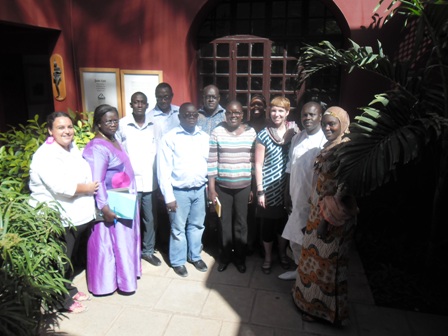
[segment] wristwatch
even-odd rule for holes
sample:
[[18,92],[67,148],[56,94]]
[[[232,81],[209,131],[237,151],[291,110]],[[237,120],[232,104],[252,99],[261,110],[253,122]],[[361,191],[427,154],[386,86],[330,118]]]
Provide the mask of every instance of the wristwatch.
[[257,191],[257,196],[261,196],[265,195],[265,191],[263,190],[259,191]]

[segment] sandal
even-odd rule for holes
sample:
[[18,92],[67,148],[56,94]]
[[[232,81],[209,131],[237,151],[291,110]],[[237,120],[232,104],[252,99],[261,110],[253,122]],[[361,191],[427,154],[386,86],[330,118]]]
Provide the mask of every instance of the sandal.
[[280,257],[280,264],[282,268],[286,270],[290,268],[290,263],[288,257],[285,255]]
[[271,262],[265,261],[261,267],[263,273],[266,274],[270,274],[271,272]]
[[81,313],[87,311],[88,308],[87,307],[82,305],[82,304],[78,302],[74,302],[68,309],[67,312],[70,313],[76,314]]
[[90,295],[83,292],[78,292],[73,296],[73,300],[76,301],[80,302],[85,301],[89,301],[91,300],[91,296]]

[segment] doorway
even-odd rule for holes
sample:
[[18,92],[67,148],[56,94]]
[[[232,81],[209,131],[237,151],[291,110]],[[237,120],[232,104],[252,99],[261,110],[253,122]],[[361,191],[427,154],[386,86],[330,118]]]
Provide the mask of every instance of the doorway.
[[0,23],[0,56],[2,60],[0,64],[0,131],[5,131],[12,126],[17,126],[38,115],[41,122],[45,121],[46,115],[54,111],[49,60],[58,36],[59,32],[55,30],[5,23]]

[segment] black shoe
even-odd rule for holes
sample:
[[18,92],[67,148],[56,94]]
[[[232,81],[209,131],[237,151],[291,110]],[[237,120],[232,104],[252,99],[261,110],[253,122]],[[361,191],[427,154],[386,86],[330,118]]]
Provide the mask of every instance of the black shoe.
[[143,256],[142,254],[142,259],[146,261],[152,265],[155,266],[160,266],[161,264],[161,263],[160,259],[156,257],[156,256],[152,254],[153,255],[148,255],[144,254]]
[[201,260],[195,261],[191,261],[191,262],[198,271],[202,272],[206,272],[208,269],[207,265],[200,259]]
[[183,265],[181,266],[174,266],[173,269],[175,273],[182,277],[186,277],[188,276],[188,272],[185,266]]
[[219,263],[218,266],[217,270],[218,272],[222,272],[226,270],[228,265],[227,263]]
[[237,269],[240,273],[245,273],[246,271],[246,265],[244,264],[237,264],[235,265]]

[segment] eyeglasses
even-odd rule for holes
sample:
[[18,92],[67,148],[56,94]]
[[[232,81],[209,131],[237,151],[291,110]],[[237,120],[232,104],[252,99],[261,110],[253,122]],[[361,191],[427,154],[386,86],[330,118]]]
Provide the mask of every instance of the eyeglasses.
[[206,100],[216,100],[220,97],[218,96],[208,95],[204,95],[203,98]]
[[167,95],[163,96],[156,96],[156,100],[161,101],[167,101],[171,99],[172,97],[172,95]]
[[235,116],[237,117],[242,115],[244,113],[240,112],[232,112],[226,111],[225,114],[229,116]]
[[186,114],[181,114],[179,115],[186,119],[189,118],[198,118],[199,114],[200,113],[184,113]]
[[117,125],[119,124],[119,120],[108,120],[103,123],[107,126]]

